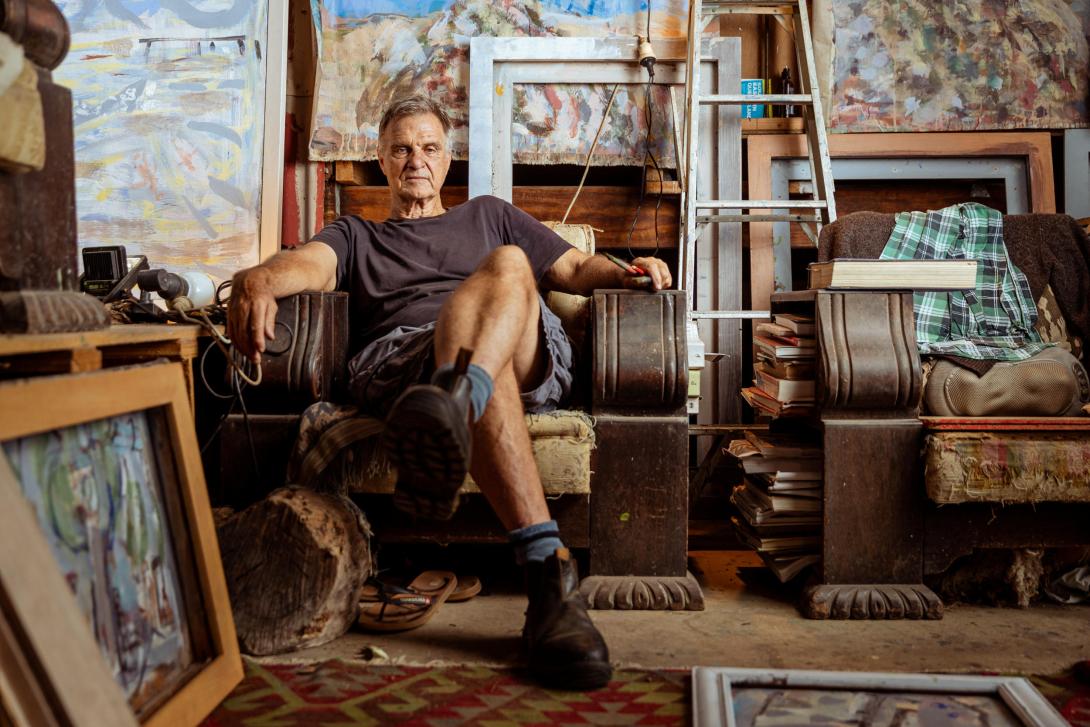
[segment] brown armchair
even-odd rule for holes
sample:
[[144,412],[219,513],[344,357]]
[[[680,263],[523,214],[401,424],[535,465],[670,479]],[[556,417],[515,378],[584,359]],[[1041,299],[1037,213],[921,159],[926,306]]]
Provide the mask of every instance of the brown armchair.
[[[872,291],[802,291],[773,296],[773,311],[808,309],[816,314],[819,355],[819,397],[825,461],[823,564],[819,583],[806,590],[802,609],[811,618],[942,618],[943,603],[923,582],[925,577],[942,573],[957,559],[980,549],[1058,547],[1090,544],[1090,417],[1009,421],[965,418],[955,421],[918,416],[924,375],[915,343],[911,293]],[[1017,215],[1004,217],[1005,238],[1011,259],[1026,273],[1042,314],[1038,326],[1046,340],[1068,340],[1077,352],[1090,320],[1090,238],[1066,215]],[[856,213],[822,229],[818,259],[878,257],[893,227],[893,215]],[[1054,311],[1049,299],[1063,301]]]
[[[702,591],[687,570],[687,380],[684,295],[674,290],[652,294],[622,290],[600,290],[584,304],[549,300],[568,330],[576,344],[583,338],[580,373],[589,407],[527,417],[532,443],[552,512],[567,545],[588,550],[588,573],[580,587],[594,609],[703,609]],[[281,301],[277,327],[292,330],[289,350],[264,357],[264,382],[247,403],[264,413],[228,416],[221,439],[221,480],[237,506],[284,485],[287,460],[298,433],[301,409],[313,401],[344,399],[339,390],[344,377],[348,320],[345,293],[305,293]],[[414,521],[392,507],[390,496],[397,476],[371,442],[368,447],[345,451],[329,469],[339,474],[366,513],[380,542],[504,542],[504,530],[468,477],[461,506],[450,522]],[[262,469],[260,483],[256,478],[249,449],[251,444]]]

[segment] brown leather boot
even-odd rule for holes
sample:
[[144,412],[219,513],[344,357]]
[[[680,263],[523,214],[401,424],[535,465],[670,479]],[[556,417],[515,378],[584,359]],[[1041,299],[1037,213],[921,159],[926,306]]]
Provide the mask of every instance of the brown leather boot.
[[455,370],[436,384],[412,385],[396,400],[387,418],[382,443],[387,455],[399,473],[392,502],[399,508],[412,515],[441,520],[448,520],[457,509],[460,490],[470,465],[472,435],[468,422],[470,408],[470,383],[465,373],[470,353],[462,349]]
[[578,591],[579,581],[576,564],[567,548],[560,548],[543,562],[529,562],[526,566],[526,585],[529,602],[523,634],[531,673],[548,687],[573,690],[591,690],[606,687],[612,675],[607,646],[587,613],[583,597]]

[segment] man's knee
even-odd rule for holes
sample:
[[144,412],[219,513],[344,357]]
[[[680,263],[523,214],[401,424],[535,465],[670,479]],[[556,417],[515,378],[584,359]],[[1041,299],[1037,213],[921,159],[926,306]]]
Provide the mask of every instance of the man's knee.
[[524,251],[515,245],[503,245],[489,254],[483,262],[479,270],[484,270],[491,274],[504,278],[506,284],[516,285],[520,287],[536,289],[536,282],[529,259]]

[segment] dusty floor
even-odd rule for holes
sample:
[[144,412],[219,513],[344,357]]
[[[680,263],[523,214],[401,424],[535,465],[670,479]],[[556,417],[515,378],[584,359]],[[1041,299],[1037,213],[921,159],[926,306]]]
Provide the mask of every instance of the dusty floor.
[[[806,620],[799,615],[790,596],[767,582],[767,571],[748,569],[761,563],[752,552],[693,552],[691,556],[705,592],[706,610],[699,612],[641,612],[595,611],[591,614],[607,640],[615,666],[682,667],[700,665],[888,671],[995,672],[1038,674],[1056,673],[1081,659],[1090,658],[1090,606],[1040,606],[1025,610],[956,605],[947,608],[944,620],[868,622]],[[380,635],[354,631],[326,646],[295,652],[293,659],[359,658],[374,646],[389,656],[377,663],[424,664],[440,662],[498,665],[518,665],[524,597],[501,585],[467,603],[445,604],[428,625],[402,634]]]

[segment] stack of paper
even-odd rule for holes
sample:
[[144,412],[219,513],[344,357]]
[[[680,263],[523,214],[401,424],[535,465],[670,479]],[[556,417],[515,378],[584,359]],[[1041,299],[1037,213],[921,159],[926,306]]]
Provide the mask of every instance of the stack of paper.
[[818,444],[799,436],[777,435],[747,431],[745,439],[732,441],[726,451],[738,459],[745,473],[744,482],[733,490],[731,500],[741,516],[731,519],[741,540],[756,550],[781,581],[786,582],[806,568],[820,561],[822,516],[822,455]]

